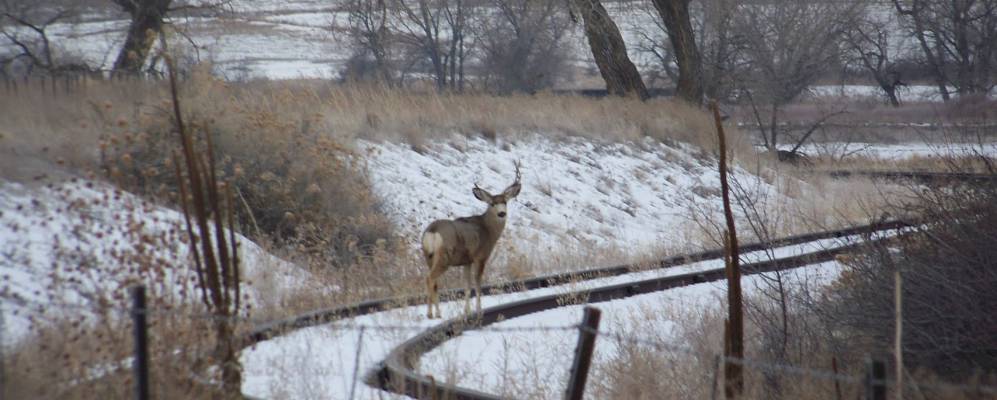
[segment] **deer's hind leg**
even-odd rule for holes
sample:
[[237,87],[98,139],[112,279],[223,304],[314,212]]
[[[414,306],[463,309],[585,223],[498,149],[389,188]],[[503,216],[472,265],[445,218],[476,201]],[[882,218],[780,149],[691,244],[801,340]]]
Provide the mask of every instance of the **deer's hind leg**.
[[442,262],[441,257],[434,256],[431,263],[429,276],[427,278],[427,289],[429,296],[427,304],[427,317],[430,319],[434,318],[433,313],[433,307],[435,304],[436,310],[436,315],[438,318],[442,318],[442,314],[439,305],[438,284],[437,282],[440,276],[446,271],[446,267]]

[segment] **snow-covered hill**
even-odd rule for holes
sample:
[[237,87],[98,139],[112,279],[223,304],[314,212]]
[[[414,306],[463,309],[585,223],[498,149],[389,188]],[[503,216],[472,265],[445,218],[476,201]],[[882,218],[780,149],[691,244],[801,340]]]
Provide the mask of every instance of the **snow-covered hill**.
[[[149,293],[171,304],[197,300],[195,296],[187,296],[194,284],[193,268],[188,261],[181,213],[145,201],[133,195],[103,184],[78,180],[43,186],[32,186],[0,180],[0,306],[3,320],[0,344],[9,345],[30,335],[31,322],[42,323],[104,307],[121,307],[122,303],[114,300],[125,296],[128,286],[145,283]],[[282,297],[314,281],[306,271],[270,255],[250,241],[238,236],[243,259],[243,287],[248,301],[256,307],[279,302]]]
[[[473,197],[471,190],[475,183],[494,193],[500,192],[514,180],[514,162],[521,162],[523,190],[510,206],[510,216],[501,242],[518,253],[537,254],[576,252],[582,255],[609,251],[628,254],[701,245],[698,225],[701,214],[720,215],[719,181],[714,156],[690,145],[646,138],[638,142],[610,143],[578,138],[550,138],[536,133],[509,140],[456,136],[447,141],[416,146],[386,142],[363,142],[372,183],[401,234],[411,237],[414,245],[420,231],[433,220],[478,214],[484,210],[484,204]],[[790,200],[774,193],[767,207],[777,207]],[[774,192],[773,186],[762,183],[758,190]],[[737,174],[748,174],[739,168]]]

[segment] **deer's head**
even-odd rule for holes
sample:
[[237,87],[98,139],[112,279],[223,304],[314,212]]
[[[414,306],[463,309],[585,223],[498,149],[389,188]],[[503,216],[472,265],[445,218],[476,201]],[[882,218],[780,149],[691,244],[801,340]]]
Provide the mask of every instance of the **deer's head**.
[[497,218],[498,221],[504,222],[507,212],[507,203],[519,194],[521,187],[520,181],[521,175],[518,162],[515,165],[516,177],[515,181],[500,194],[493,195],[481,188],[476,183],[472,191],[476,198],[488,204],[488,209],[485,214],[491,218]]

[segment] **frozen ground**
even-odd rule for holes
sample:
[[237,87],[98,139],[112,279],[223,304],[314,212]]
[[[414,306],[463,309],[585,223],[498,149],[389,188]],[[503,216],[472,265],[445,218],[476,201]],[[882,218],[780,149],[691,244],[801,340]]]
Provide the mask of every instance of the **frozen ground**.
[[[917,142],[894,144],[830,142],[826,143],[812,143],[801,146],[800,150],[809,155],[827,156],[832,158],[845,160],[856,157],[866,157],[874,159],[899,161],[914,158],[933,158],[942,159],[947,158],[986,155],[990,157],[997,155],[997,142],[963,143],[933,143]],[[778,146],[785,150],[791,150],[792,145]]]
[[[638,143],[603,143],[576,138],[552,139],[539,134],[510,141],[491,142],[479,137],[457,137],[446,143],[429,144],[416,149],[407,144],[363,142],[373,185],[402,234],[414,238],[431,220],[478,214],[486,207],[470,193],[475,183],[492,193],[499,193],[514,180],[514,162],[521,162],[523,190],[510,206],[510,215],[503,238],[521,252],[598,251],[608,248],[677,248],[683,246],[683,232],[695,231],[693,208],[712,214],[719,211],[719,179],[712,157],[684,144],[669,145],[648,138]],[[771,207],[780,207],[778,198],[772,200]],[[766,184],[762,190],[774,190]],[[742,169],[734,173],[747,174]]]
[[[342,3],[313,0],[234,0],[225,4],[223,13],[216,17],[193,17],[177,13],[172,16],[173,25],[184,34],[171,39],[171,47],[181,50],[187,62],[211,62],[217,74],[231,80],[256,79],[337,78],[351,52],[347,36],[348,14],[340,10]],[[82,21],[73,23],[56,23],[47,28],[55,60],[81,60],[103,70],[109,70],[123,42],[128,22],[126,15],[111,6],[106,13],[85,15]],[[619,26],[632,60],[650,78],[650,70],[661,70],[661,62],[649,49],[667,40],[652,4],[646,1],[607,2],[607,9]],[[569,49],[570,62],[584,72],[584,82],[562,82],[561,86],[568,88],[588,87],[599,80],[595,64],[580,26],[576,24],[570,28],[564,43]],[[881,98],[878,87],[870,85],[825,85],[811,87],[811,94],[818,97],[837,96],[856,98]],[[928,85],[913,85],[900,89],[901,101],[940,101],[937,90]],[[31,33],[25,30],[20,34],[30,37]]]
[[[355,390],[357,399],[391,398],[395,397],[355,382],[385,357],[392,348],[439,321],[425,319],[425,306],[413,306],[362,316],[338,323],[303,329],[256,345],[242,352],[244,371],[243,392],[248,395],[271,398],[343,399]],[[554,329],[543,334],[535,331],[518,332],[494,331],[487,328],[482,332],[469,332],[422,357],[420,373],[434,375],[439,381],[456,382],[487,390],[499,388],[505,379],[533,380],[531,365],[543,364],[541,370],[555,394],[563,385],[563,376],[568,365],[563,361],[572,351],[563,344],[575,337],[577,331],[559,329],[577,323],[580,305],[508,320],[498,325],[499,330],[518,327],[545,327]],[[684,307],[690,313],[712,307],[717,295],[725,290],[722,283],[708,283],[656,294],[651,294],[596,305],[604,310],[604,330],[619,333],[633,312],[643,307]],[[661,270],[640,272],[609,278],[581,282],[525,292],[484,296],[482,307],[553,294],[563,294],[582,289],[723,267],[721,259]],[[755,252],[742,255],[745,262],[801,254],[859,238],[844,238],[781,248],[769,252]],[[819,267],[805,269],[793,276],[821,277],[821,283],[832,279],[838,271],[832,266],[826,269]],[[463,301],[440,303],[445,318],[457,317],[463,310]],[[671,329],[672,320],[665,318],[656,322],[660,328]],[[755,278],[746,278],[745,287],[747,291],[755,290]],[[600,358],[610,357],[614,348],[600,348]],[[531,362],[520,362],[525,356]]]
[[[469,331],[433,350],[422,358],[420,374],[434,376],[437,380],[501,395],[508,398],[557,398],[565,390],[578,336],[578,329],[558,329],[580,323],[584,305],[572,305],[508,320],[491,326],[493,330]],[[681,332],[707,314],[723,314],[726,301],[726,281],[716,281],[591,305],[603,311],[599,330],[608,335],[597,338],[593,362],[594,370],[616,358],[618,352],[628,346],[641,346],[653,351],[673,351],[692,363],[696,354],[691,343],[686,343]],[[819,287],[831,283],[839,275],[840,267],[835,261],[796,269],[783,273],[784,283],[791,287]],[[769,288],[767,281],[756,275],[743,277],[744,296],[752,297]],[[722,353],[719,341],[714,348],[716,354]],[[662,348],[671,350],[652,349],[659,344]],[[686,348],[692,355],[682,353]]]
[[[885,99],[885,95],[879,87],[872,85],[818,85],[810,87],[809,94],[814,97],[841,97],[854,99],[858,100],[863,99]],[[901,102],[941,102],[942,100],[937,87],[929,85],[910,85],[898,88],[897,95]],[[949,91],[956,90],[950,86]],[[995,91],[992,95],[997,95],[997,91]]]
[[[50,187],[34,187],[0,180],[0,305],[3,315],[0,345],[9,345],[30,335],[30,316],[41,317],[39,322],[90,311],[105,303],[122,306],[115,298],[136,283],[145,283],[150,295],[165,299],[168,305],[190,300],[184,293],[193,287],[194,273],[187,260],[188,248],[182,240],[182,214],[147,202],[132,195],[105,185],[80,181],[57,184]],[[313,281],[307,272],[270,255],[248,240],[238,236],[243,259],[243,286],[249,302],[256,306],[278,301],[284,295]]]

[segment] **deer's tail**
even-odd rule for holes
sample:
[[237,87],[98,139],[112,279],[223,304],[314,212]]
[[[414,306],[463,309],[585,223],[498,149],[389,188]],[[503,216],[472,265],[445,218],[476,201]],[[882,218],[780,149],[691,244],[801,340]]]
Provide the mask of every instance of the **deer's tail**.
[[426,231],[422,237],[422,251],[428,263],[437,251],[443,246],[443,237],[440,233],[432,231]]

